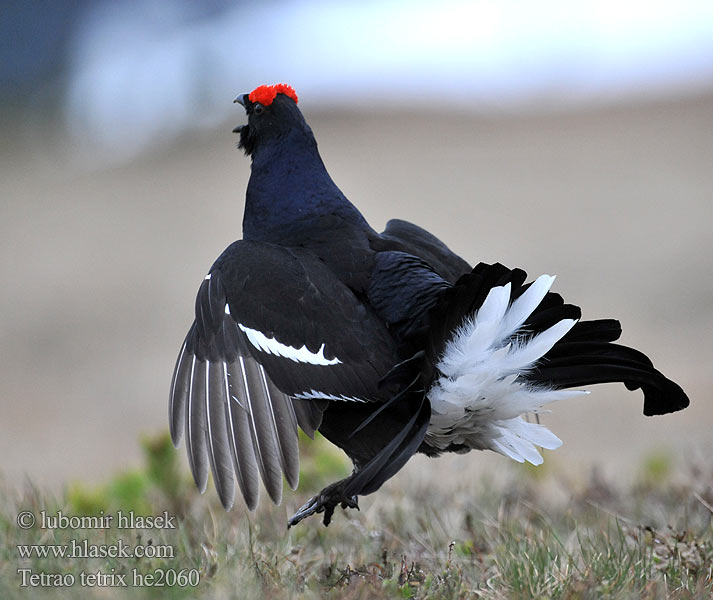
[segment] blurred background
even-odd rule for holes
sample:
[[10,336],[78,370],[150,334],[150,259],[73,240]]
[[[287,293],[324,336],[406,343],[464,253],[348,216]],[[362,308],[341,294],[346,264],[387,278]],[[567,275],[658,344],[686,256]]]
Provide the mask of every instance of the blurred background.
[[[332,177],[377,229],[394,216],[424,225],[472,263],[484,260],[525,268],[531,276],[557,274],[556,290],[583,307],[586,318],[618,317],[624,325],[623,342],[645,351],[662,371],[685,387],[692,401],[690,409],[669,417],[644,418],[641,395],[613,385],[599,386],[590,397],[555,406],[543,419],[565,442],[545,463],[580,474],[594,464],[617,477],[629,477],[642,457],[661,451],[683,460],[708,458],[713,450],[713,97],[713,2],[633,0],[428,2],[397,0],[375,2],[176,0],[8,2],[0,18],[1,165],[0,170],[0,348],[0,472],[14,485],[26,479],[53,487],[74,479],[99,480],[140,460],[139,436],[166,430],[168,388],[176,354],[192,318],[194,295],[207,269],[226,245],[238,238],[250,162],[236,150],[232,128],[246,119],[231,99],[261,84],[284,81],[294,86]],[[399,477],[425,478],[448,469],[462,477],[503,466],[509,459],[482,453],[431,461],[417,456]]]

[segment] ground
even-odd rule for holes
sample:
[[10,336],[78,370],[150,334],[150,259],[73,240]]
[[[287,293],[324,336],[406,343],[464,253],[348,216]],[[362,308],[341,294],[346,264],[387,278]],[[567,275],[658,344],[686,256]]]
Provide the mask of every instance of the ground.
[[[362,512],[338,510],[328,529],[314,517],[287,531],[286,518],[307,496],[289,493],[282,507],[273,507],[265,499],[254,515],[240,503],[229,513],[224,512],[213,492],[199,497],[165,435],[144,441],[145,467],[119,475],[99,487],[77,485],[56,496],[29,485],[21,496],[6,493],[0,512],[0,531],[6,544],[0,555],[0,595],[4,598],[34,597],[39,588],[21,588],[21,583],[42,585],[41,574],[72,575],[76,578],[65,587],[50,579],[42,583],[53,597],[142,598],[434,598],[707,598],[713,595],[713,467],[685,465],[666,455],[652,455],[639,468],[636,477],[626,486],[614,485],[593,471],[576,478],[556,470],[516,466],[473,480],[424,485],[409,477],[396,476],[379,493],[361,499]],[[348,466],[324,439],[303,446],[302,486],[316,489],[325,481],[342,475]],[[20,557],[29,544],[55,548],[84,542],[98,546],[142,547],[149,557],[88,558]],[[114,515],[123,529],[42,529],[39,520],[43,510],[49,515]],[[155,515],[174,528],[128,529],[141,515]],[[26,530],[18,526],[17,516],[25,510],[37,515],[38,524]],[[87,587],[92,580],[111,587]]]

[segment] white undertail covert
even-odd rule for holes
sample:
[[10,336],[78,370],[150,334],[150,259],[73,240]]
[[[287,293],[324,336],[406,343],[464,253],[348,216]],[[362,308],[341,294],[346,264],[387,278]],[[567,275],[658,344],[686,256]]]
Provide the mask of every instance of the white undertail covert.
[[522,415],[541,412],[543,406],[551,402],[588,393],[584,391],[556,390],[527,383],[521,379],[577,322],[572,319],[564,319],[537,335],[529,337],[520,329],[549,291],[555,278],[542,274],[516,301],[510,302],[511,283],[491,289],[479,310],[461,325],[447,344],[437,366],[440,376],[428,393],[432,411],[431,419],[426,435],[426,443],[443,450],[452,444],[461,445],[468,449],[490,449],[520,462],[528,461],[536,466],[544,461],[536,447],[556,450],[563,442],[543,425],[526,421]]

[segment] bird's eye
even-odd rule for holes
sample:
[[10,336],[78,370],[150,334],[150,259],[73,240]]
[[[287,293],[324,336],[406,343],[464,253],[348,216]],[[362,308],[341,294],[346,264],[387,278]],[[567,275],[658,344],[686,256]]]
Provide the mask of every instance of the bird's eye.
[[253,107],[253,112],[258,115],[262,114],[264,111],[264,107],[260,104],[255,104],[254,109]]

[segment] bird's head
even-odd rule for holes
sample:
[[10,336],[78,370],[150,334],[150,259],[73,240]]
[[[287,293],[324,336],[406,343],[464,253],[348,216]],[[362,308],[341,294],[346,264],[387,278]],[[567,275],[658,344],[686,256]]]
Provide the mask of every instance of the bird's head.
[[271,85],[262,85],[256,88],[252,92],[238,95],[234,101],[244,107],[249,120],[247,124],[238,126],[232,131],[241,135],[238,147],[244,150],[247,155],[252,156],[258,147],[287,136],[292,130],[310,131],[300,111],[297,107],[298,97],[294,89],[285,83]]

